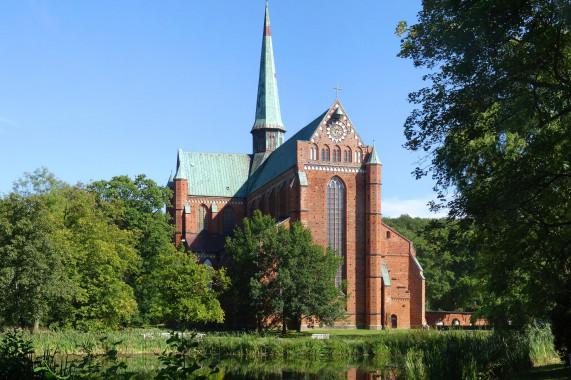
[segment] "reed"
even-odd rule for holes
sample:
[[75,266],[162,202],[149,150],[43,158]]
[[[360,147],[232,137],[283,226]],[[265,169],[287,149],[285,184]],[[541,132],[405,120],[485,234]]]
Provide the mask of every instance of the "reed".
[[[396,333],[382,331],[375,334],[364,334],[352,336],[340,335],[331,335],[330,339],[318,340],[306,335],[283,337],[273,334],[258,334],[237,332],[229,333],[211,333],[195,337],[197,351],[220,357],[235,357],[240,360],[279,359],[290,361],[303,360],[318,362],[363,358],[389,363],[399,368],[400,373],[409,378],[438,378],[445,374],[447,378],[477,379],[508,375],[517,370],[528,368],[532,363],[541,364],[557,358],[553,345],[553,336],[548,326],[540,327],[529,327],[526,331],[502,333],[486,331],[453,331],[441,332],[411,331]],[[148,330],[132,329],[116,332],[82,333],[73,331],[67,332],[33,334],[25,333],[25,339],[29,339],[36,354],[41,355],[56,351],[63,354],[103,354],[113,347],[121,354],[158,353],[168,351],[167,338],[162,330],[154,329]]]
[[164,331],[157,329],[148,330],[134,329],[128,329],[120,331],[96,332],[85,333],[77,331],[45,332],[35,334],[28,332],[24,332],[24,337],[30,341],[34,350],[37,355],[41,355],[45,352],[52,351],[56,351],[62,354],[84,355],[89,354],[102,354],[108,351],[113,343],[117,351],[122,354],[154,353],[159,354],[169,347],[166,343],[169,334],[164,335]]

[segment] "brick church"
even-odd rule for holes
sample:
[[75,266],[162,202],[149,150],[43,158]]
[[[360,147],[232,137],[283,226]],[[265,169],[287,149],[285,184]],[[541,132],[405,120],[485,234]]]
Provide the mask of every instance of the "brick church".
[[170,178],[168,185],[174,192],[171,212],[176,225],[175,244],[182,243],[206,263],[215,267],[226,265],[229,259],[224,253],[225,238],[244,217],[250,217],[255,209],[272,216],[279,223],[300,221],[310,228],[316,242],[324,247],[330,245],[344,260],[336,279],[336,283],[346,279],[349,296],[345,322],[340,322],[338,327],[375,329],[420,327],[424,324],[425,286],[423,272],[411,242],[381,221],[381,164],[375,147],[365,144],[339,100],[286,140],[279,103],[268,9],[266,5],[255,120],[251,129],[252,154],[212,153],[178,150],[176,176]]

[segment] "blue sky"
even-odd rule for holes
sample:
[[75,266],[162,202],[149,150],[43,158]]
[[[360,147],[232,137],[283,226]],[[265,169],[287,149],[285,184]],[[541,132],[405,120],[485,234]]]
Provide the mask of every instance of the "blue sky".
[[[255,117],[255,106],[265,1],[132,0],[64,1],[26,0],[5,0],[0,3],[0,44],[2,51],[0,72],[0,192],[9,193],[13,182],[25,172],[44,166],[65,182],[74,183],[142,173],[164,185],[175,169],[177,149],[213,152],[251,153],[251,130]],[[411,62],[397,57],[400,41],[393,33],[399,20],[415,22],[421,0],[391,2],[368,0],[354,2],[331,0],[273,0],[269,4],[282,118],[289,137],[332,105],[335,98],[335,85],[341,87],[339,98],[365,143],[375,143],[383,166],[383,215],[395,217],[405,213],[414,216],[430,216],[426,203],[434,197],[432,179],[415,180],[411,174],[420,155],[404,150],[403,122],[412,109],[406,95],[422,86],[422,71],[414,68]]]

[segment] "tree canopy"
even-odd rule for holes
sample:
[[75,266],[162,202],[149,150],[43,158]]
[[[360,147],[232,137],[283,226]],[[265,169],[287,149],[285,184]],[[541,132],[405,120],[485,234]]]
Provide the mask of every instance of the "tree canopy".
[[174,226],[169,223],[169,215],[164,212],[165,205],[169,204],[171,195],[170,189],[166,187],[157,185],[154,181],[141,174],[132,179],[127,176],[116,176],[109,180],[102,180],[91,183],[88,187],[96,196],[100,205],[110,204],[114,207],[105,207],[106,214],[119,229],[137,233],[137,239],[134,246],[139,256],[137,268],[126,281],[133,287],[138,306],[137,320],[142,323],[156,321],[156,316],[151,318],[150,309],[154,307],[150,303],[154,298],[154,285],[149,281],[142,281],[141,278],[155,277],[156,273],[151,276],[152,272],[158,270],[159,264],[164,262],[165,257],[158,257],[162,254],[176,255],[172,240],[174,233]]
[[44,168],[28,174],[15,183],[13,192],[0,197],[0,324],[25,327],[33,325],[36,329],[41,325],[52,328],[75,328],[86,330],[117,328],[136,322],[181,322],[186,324],[222,320],[223,312],[216,297],[229,284],[223,271],[216,271],[198,262],[193,254],[177,251],[171,241],[173,230],[162,207],[170,192],[142,175],[132,180],[125,176],[116,177],[109,181],[98,181],[87,187],[80,184],[72,186],[60,181]]
[[486,317],[497,326],[521,326],[536,318],[552,318],[557,346],[563,354],[571,347],[571,336],[563,334],[571,323],[571,136],[570,132],[571,118],[571,4],[566,0],[538,0],[506,1],[484,0],[463,1],[449,0],[425,0],[415,25],[400,24],[396,32],[403,37],[399,56],[412,59],[415,65],[427,68],[427,87],[409,95],[409,101],[418,106],[405,122],[406,148],[426,152],[426,160],[414,171],[418,177],[432,173],[440,198],[432,207],[449,206],[451,217],[461,218],[464,231],[472,231],[471,241],[476,244],[483,269],[483,281],[489,296],[484,305]]
[[299,222],[292,223],[288,229],[282,226],[278,227],[272,217],[255,210],[251,219],[245,218],[241,227],[235,228],[233,237],[228,237],[224,250],[233,260],[230,270],[236,312],[242,316],[248,316],[255,320],[260,331],[265,325],[281,321],[284,334],[289,323],[299,332],[303,318],[310,324],[330,324],[343,317],[345,296],[335,285],[334,279],[340,260],[332,251],[315,244],[310,231]]

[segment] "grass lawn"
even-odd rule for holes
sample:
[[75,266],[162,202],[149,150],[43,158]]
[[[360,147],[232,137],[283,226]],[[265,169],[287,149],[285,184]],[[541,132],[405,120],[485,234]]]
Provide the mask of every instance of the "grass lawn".
[[533,369],[517,373],[512,377],[512,380],[562,380],[571,379],[571,368],[566,367],[562,364],[549,364],[533,368]]

